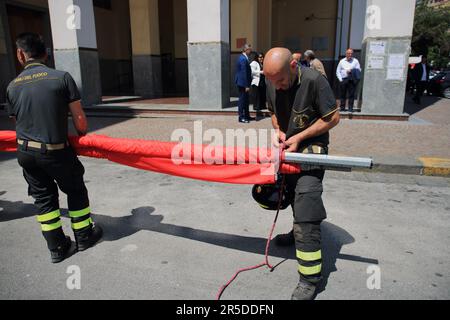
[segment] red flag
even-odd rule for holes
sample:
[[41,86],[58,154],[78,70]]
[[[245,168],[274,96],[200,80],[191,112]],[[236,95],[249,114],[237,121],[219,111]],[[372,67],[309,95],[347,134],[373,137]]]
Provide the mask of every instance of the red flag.
[[[140,169],[199,180],[224,183],[239,184],[271,184],[275,183],[277,168],[272,158],[271,150],[216,147],[197,145],[183,145],[179,143],[112,138],[98,135],[89,135],[82,137],[69,137],[70,143],[79,156],[107,159],[110,161]],[[13,152],[17,148],[15,131],[0,131],[0,151]],[[282,164],[280,172],[288,174],[299,173],[299,166],[294,165]]]

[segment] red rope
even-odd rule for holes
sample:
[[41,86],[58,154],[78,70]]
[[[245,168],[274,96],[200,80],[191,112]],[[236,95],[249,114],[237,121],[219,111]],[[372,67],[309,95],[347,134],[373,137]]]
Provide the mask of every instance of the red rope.
[[221,298],[224,292],[227,288],[237,277],[240,273],[244,272],[258,269],[262,267],[267,266],[273,272],[274,268],[269,262],[269,254],[270,244],[278,219],[280,211],[285,184],[285,176],[283,176],[282,184],[280,190],[278,207],[277,211],[270,233],[266,244],[265,255],[265,262],[257,265],[245,268],[239,269],[233,276],[226,284],[222,286],[217,295],[216,299],[218,302]]

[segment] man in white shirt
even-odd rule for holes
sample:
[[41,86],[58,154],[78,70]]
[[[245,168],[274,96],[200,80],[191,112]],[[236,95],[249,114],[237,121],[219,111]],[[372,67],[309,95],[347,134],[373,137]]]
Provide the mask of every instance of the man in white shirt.
[[336,73],[337,77],[340,82],[341,104],[341,111],[345,111],[346,101],[348,92],[349,103],[349,107],[348,105],[349,112],[353,112],[356,88],[360,79],[361,69],[359,61],[355,58],[353,58],[353,49],[348,49],[346,53],[346,58],[342,59],[338,65]]

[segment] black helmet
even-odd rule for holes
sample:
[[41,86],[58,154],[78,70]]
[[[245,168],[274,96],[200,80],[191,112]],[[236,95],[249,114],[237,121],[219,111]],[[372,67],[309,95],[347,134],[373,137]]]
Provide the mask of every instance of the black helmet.
[[280,210],[284,210],[290,206],[295,198],[295,194],[293,192],[289,192],[286,187],[284,187],[283,198],[280,204],[279,199],[281,187],[281,183],[277,182],[276,184],[272,185],[255,185],[252,191],[252,195],[256,202],[263,208],[267,210],[278,210],[278,206],[280,206]]

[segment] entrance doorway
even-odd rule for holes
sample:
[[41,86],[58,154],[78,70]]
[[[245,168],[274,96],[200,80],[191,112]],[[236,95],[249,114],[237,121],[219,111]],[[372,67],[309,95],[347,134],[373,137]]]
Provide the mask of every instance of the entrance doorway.
[[54,68],[53,49],[50,24],[48,11],[40,10],[36,10],[19,6],[6,4],[6,7],[8,19],[8,23],[10,32],[11,42],[13,45],[13,50],[11,50],[15,64],[16,76],[24,69],[20,65],[15,57],[15,40],[20,33],[29,32],[33,32],[42,35],[47,46],[48,61],[47,65]]

